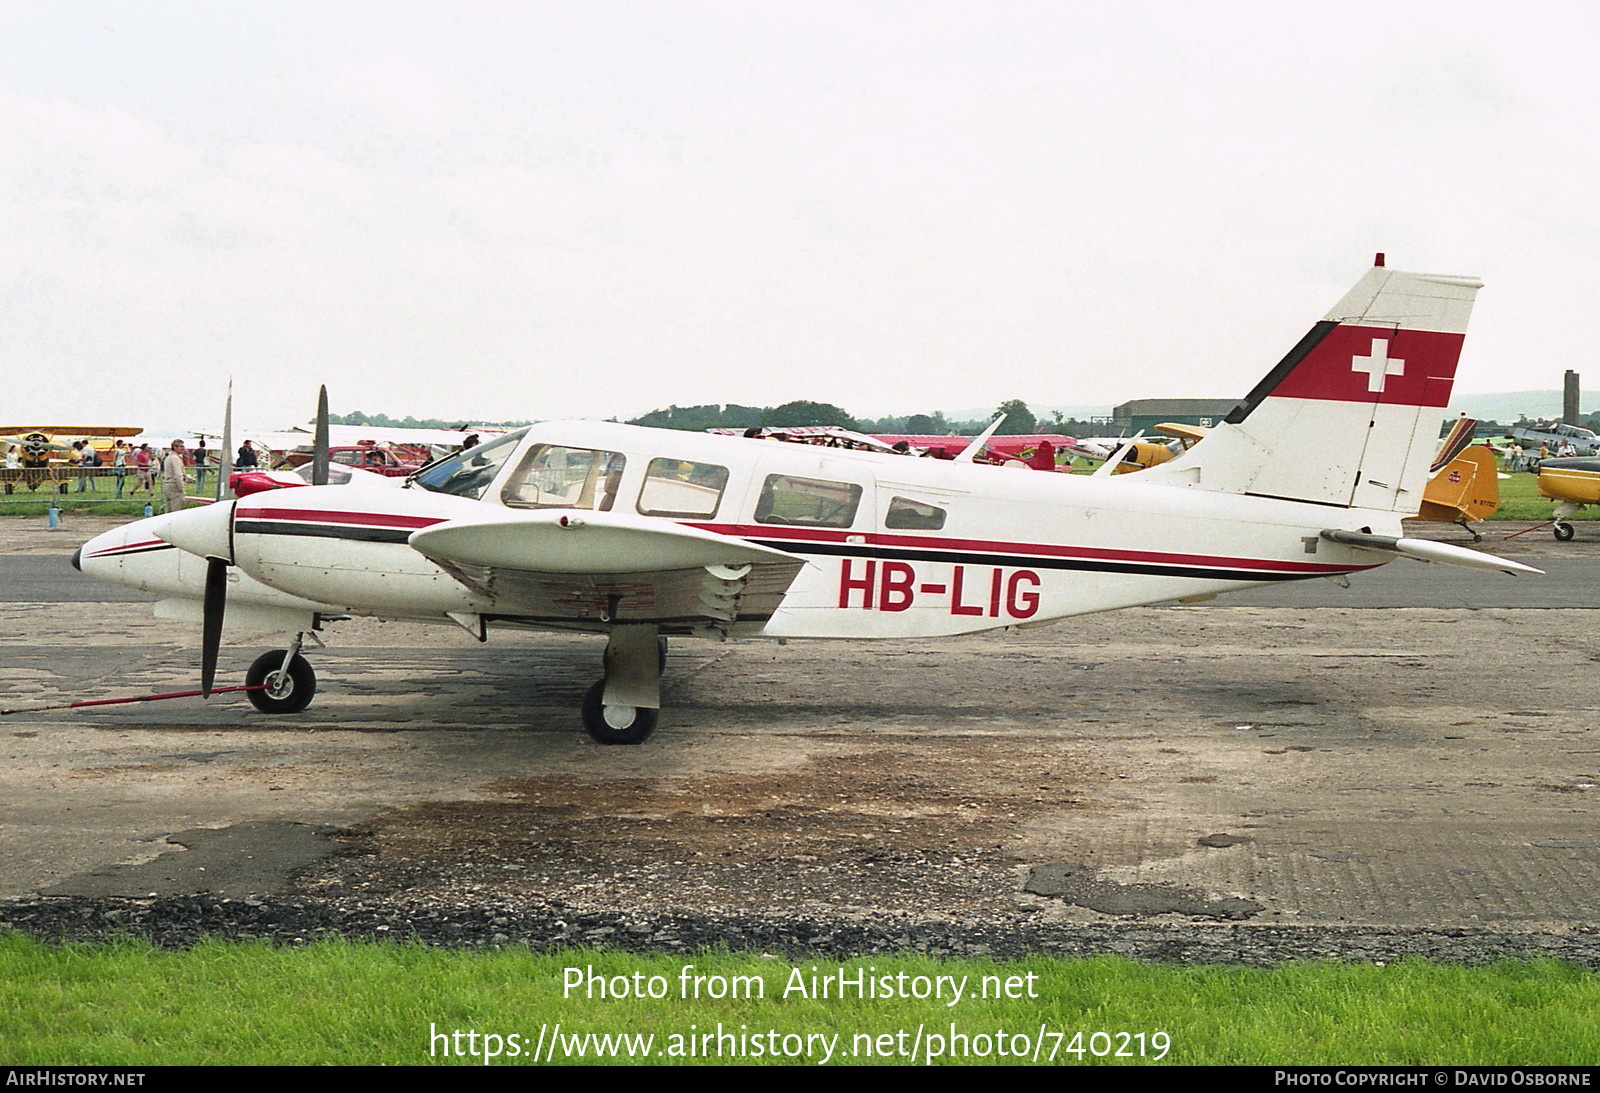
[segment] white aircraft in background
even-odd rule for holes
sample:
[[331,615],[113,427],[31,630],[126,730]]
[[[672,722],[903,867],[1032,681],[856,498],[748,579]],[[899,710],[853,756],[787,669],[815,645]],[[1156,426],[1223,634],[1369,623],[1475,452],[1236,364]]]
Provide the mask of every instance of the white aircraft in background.
[[1400,521],[1418,511],[1478,280],[1390,271],[1379,261],[1205,439],[1165,464],[1121,478],[1010,472],[977,464],[592,422],[531,425],[430,465],[398,489],[282,488],[134,523],[92,539],[74,559],[87,575],[161,594],[158,615],[202,620],[202,691],[211,692],[223,622],[295,632],[288,648],[265,653],[248,672],[249,698],[268,713],[304,709],[316,684],[301,643],[334,615],[451,621],[483,639],[502,626],[606,633],[603,676],[583,701],[583,723],[598,742],[639,743],[658,723],[663,638],[927,638],[1055,622],[1075,615],[1367,570],[1400,556],[1514,573],[1539,571],[1462,547],[1404,538]]

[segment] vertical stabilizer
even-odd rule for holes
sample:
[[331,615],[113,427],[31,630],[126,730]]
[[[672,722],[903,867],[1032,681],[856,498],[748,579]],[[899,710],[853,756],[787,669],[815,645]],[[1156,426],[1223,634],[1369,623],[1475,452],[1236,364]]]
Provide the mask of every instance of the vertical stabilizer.
[[1437,446],[1440,421],[1448,403],[1471,306],[1481,282],[1470,278],[1407,273],[1374,266],[1211,433],[1181,458],[1144,473],[1155,478],[1176,478],[1203,489],[1414,514],[1418,510]]

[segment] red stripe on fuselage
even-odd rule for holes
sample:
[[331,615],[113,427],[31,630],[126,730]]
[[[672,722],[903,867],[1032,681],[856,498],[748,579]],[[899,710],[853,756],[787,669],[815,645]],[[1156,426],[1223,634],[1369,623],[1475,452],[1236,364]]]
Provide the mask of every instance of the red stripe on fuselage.
[[1146,564],[1245,569],[1314,575],[1338,573],[1373,567],[1194,554],[1070,546],[927,536],[914,536],[796,528],[792,526],[695,524],[688,525],[724,535],[793,545],[802,554],[807,542],[846,544],[851,537],[862,541],[858,545],[982,553]]

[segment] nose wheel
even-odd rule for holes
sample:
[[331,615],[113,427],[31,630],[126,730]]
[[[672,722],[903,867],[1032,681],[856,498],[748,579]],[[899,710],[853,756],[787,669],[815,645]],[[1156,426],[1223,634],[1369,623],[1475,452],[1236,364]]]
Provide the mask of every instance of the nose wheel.
[[246,685],[250,687],[265,686],[260,690],[250,690],[246,692],[251,703],[260,711],[271,714],[295,713],[304,710],[312,701],[316,688],[315,673],[308,661],[295,650],[272,650],[257,658],[246,674]]
[[1573,539],[1575,534],[1575,529],[1573,525],[1565,521],[1558,521],[1554,523],[1552,530],[1554,537],[1560,541],[1569,541]]

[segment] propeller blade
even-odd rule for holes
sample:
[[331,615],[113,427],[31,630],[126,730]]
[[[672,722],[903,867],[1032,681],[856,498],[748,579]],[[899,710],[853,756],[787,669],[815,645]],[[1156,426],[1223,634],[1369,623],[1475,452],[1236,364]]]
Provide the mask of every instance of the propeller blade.
[[226,573],[229,563],[215,558],[209,558],[207,564],[203,605],[201,683],[201,695],[208,698],[213,688],[226,604]]
[[234,451],[232,445],[232,390],[233,382],[231,377],[228,384],[228,391],[225,407],[224,427],[221,443],[221,457],[219,461],[217,489],[217,500],[221,501],[232,497],[232,491],[228,484],[233,470]]
[[329,416],[327,388],[324,384],[320,389],[315,427],[312,477],[312,485],[320,486],[328,484],[329,443]]

